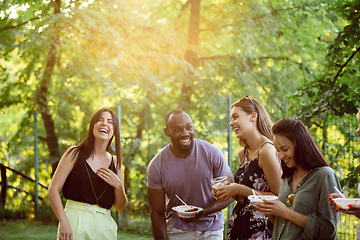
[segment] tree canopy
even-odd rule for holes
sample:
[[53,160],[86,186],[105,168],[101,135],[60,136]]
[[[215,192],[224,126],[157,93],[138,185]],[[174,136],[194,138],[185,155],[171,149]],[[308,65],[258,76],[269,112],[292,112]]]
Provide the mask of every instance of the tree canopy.
[[[5,128],[0,129],[2,163],[8,163],[9,153],[15,158],[22,159],[24,171],[31,172],[32,144],[33,119],[32,115],[35,109],[41,114],[40,136],[41,162],[45,170],[51,164],[55,165],[62,153],[69,145],[78,144],[85,135],[91,115],[100,107],[121,108],[121,117],[123,152],[126,180],[135,175],[134,185],[141,187],[134,189],[127,180],[127,189],[131,189],[133,195],[145,196],[146,168],[149,161],[167,142],[163,132],[165,114],[173,108],[184,108],[196,120],[197,134],[220,145],[225,142],[214,140],[214,132],[220,132],[227,128],[227,96],[235,100],[248,95],[261,101],[269,111],[274,121],[287,116],[298,116],[309,126],[326,127],[325,120],[355,113],[360,102],[359,59],[359,33],[360,3],[354,0],[230,0],[142,0],[136,1],[106,0],[8,0],[0,3],[0,112],[13,114],[11,119],[17,123],[10,134]],[[49,181],[50,176],[42,176]]]

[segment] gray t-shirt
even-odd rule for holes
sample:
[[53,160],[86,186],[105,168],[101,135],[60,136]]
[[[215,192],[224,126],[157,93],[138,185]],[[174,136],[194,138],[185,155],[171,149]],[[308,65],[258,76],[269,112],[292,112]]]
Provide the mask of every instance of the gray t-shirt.
[[188,157],[184,159],[176,157],[172,152],[169,144],[164,148],[153,158],[148,167],[147,176],[147,187],[154,189],[164,189],[166,198],[167,227],[170,227],[185,230],[194,230],[205,231],[222,229],[224,224],[224,217],[221,211],[207,215],[192,223],[184,223],[171,208],[183,204],[175,197],[175,193],[187,203],[187,204],[204,208],[211,204],[215,200],[211,192],[211,179],[217,177],[226,175],[230,169],[223,154],[219,148],[205,141],[194,139],[194,144],[192,152]]

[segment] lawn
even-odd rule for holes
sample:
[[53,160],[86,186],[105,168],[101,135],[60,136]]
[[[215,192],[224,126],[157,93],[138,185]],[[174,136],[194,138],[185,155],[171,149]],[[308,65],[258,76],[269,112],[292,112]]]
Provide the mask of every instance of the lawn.
[[[37,221],[31,220],[33,221],[25,220],[12,220],[10,221],[0,221],[0,239],[3,240],[45,240],[56,239],[57,226],[51,225],[44,225]],[[153,239],[152,236],[146,235],[142,235],[129,232],[125,231],[118,231],[118,239],[125,240],[129,239],[134,240],[134,239],[141,240],[149,240]]]

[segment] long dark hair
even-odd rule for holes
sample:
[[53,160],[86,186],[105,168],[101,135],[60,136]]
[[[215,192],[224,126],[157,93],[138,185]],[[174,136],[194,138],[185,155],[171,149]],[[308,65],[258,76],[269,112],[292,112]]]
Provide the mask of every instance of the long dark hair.
[[[292,118],[284,118],[275,123],[272,129],[274,135],[280,135],[290,140],[294,145],[294,160],[302,169],[307,170],[311,170],[320,167],[325,166],[329,166],[321,152],[319,150],[309,131],[306,127],[300,120]],[[289,169],[282,161],[283,174],[282,178],[292,175],[295,169]]]
[[103,108],[99,110],[92,116],[87,134],[80,144],[73,148],[69,150],[68,155],[72,152],[74,156],[77,156],[76,161],[76,165],[85,162],[94,152],[95,137],[93,133],[94,126],[100,118],[103,112],[108,112],[112,115],[114,132],[114,136],[112,136],[108,143],[106,150],[109,152],[111,151],[110,147],[113,139],[115,136],[115,150],[117,158],[117,167],[116,165],[117,170],[120,169],[121,163],[121,150],[120,137],[119,122],[117,117],[115,113],[110,109],[106,108]]

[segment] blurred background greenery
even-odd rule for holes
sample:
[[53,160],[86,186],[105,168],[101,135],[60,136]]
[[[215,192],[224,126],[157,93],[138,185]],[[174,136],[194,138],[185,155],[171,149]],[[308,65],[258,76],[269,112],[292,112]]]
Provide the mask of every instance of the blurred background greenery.
[[[236,137],[229,135],[228,122],[229,103],[248,95],[261,101],[270,113],[274,122],[284,117],[298,117],[306,123],[327,159],[342,181],[343,190],[348,196],[356,197],[359,171],[359,138],[356,133],[356,112],[360,102],[359,41],[360,4],[354,0],[244,0],[151,0],[126,1],[116,0],[34,0],[0,1],[0,163],[2,167],[2,184],[8,186],[5,192],[2,187],[0,219],[34,219],[34,183],[28,179],[35,179],[34,154],[34,111],[38,111],[39,170],[40,182],[44,187],[39,186],[40,207],[37,221],[57,224],[46,196],[46,188],[51,180],[51,175],[60,157],[67,147],[79,143],[85,135],[92,114],[101,107],[110,107],[120,115],[125,181],[129,204],[121,216],[121,230],[150,233],[149,209],[146,193],[146,170],[150,159],[169,142],[163,132],[165,114],[173,108],[184,108],[192,117],[197,138],[204,139],[218,146],[228,158],[235,172],[239,164],[237,154],[239,148]],[[358,220],[348,216],[342,216],[338,239],[355,239]],[[9,167],[25,175],[10,171]]]

